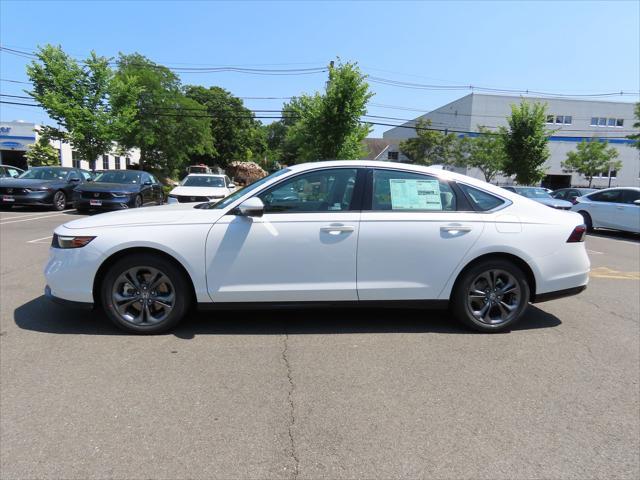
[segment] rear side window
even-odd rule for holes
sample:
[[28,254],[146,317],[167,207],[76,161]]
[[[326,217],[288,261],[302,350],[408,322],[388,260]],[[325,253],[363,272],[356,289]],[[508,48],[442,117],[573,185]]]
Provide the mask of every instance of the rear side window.
[[372,210],[377,211],[385,210],[404,211],[457,211],[457,200],[454,192],[447,182],[440,180],[435,177],[409,172],[394,170],[374,170],[373,180]]
[[481,211],[487,211],[492,210],[504,204],[504,200],[486,192],[469,186],[464,184],[457,184],[460,188],[467,196],[469,200],[475,209]]

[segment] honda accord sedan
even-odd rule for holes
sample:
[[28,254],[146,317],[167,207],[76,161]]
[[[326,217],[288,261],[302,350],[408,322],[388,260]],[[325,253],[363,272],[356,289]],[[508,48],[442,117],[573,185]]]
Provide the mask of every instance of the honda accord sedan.
[[45,273],[47,295],[56,301],[87,307],[99,306],[118,327],[134,333],[158,333],[174,327],[194,305],[204,309],[263,308],[287,305],[306,306],[343,305],[450,307],[455,317],[477,331],[494,332],[511,328],[520,319],[530,303],[576,294],[586,288],[590,266],[584,243],[585,226],[579,213],[553,210],[528,198],[456,173],[426,167],[371,161],[334,161],[298,165],[280,170],[216,202],[167,205],[148,210],[131,210],[81,218],[56,228]]
[[74,201],[78,212],[85,213],[91,210],[113,210],[133,208],[137,208],[148,205],[159,205],[163,203],[164,197],[161,185],[154,176],[146,172],[134,170],[104,170],[97,175],[93,182],[84,185],[75,189]]
[[33,167],[16,178],[0,178],[0,206],[7,208],[18,205],[51,207],[55,210],[62,211],[72,202],[73,190],[80,185],[92,180],[92,175],[87,171],[75,168],[57,167]]

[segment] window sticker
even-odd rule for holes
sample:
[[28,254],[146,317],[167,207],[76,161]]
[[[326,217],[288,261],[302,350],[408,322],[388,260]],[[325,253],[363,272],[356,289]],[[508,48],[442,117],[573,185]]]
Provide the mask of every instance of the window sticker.
[[440,194],[439,180],[390,179],[391,204],[393,210],[442,210],[442,202]]

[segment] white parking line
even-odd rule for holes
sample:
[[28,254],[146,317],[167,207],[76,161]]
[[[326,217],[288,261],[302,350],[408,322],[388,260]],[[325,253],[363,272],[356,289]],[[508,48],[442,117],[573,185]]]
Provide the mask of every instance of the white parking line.
[[593,250],[587,249],[587,253],[592,254],[604,254],[604,252],[595,251]]
[[43,240],[48,240],[52,238],[54,236],[52,235],[48,235],[50,236],[40,238],[38,239],[31,240],[26,242],[27,243],[33,244],[34,243],[49,243],[47,242],[43,242]]
[[50,218],[59,216],[64,215],[66,215],[66,213],[56,213],[58,214],[44,215],[46,216],[33,217],[18,219],[11,218],[11,219],[4,220],[0,221],[0,225],[5,225],[7,224],[23,222],[36,220]]

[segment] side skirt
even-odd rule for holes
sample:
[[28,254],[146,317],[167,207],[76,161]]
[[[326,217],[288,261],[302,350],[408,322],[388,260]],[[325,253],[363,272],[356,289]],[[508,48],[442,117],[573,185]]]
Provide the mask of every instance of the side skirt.
[[448,308],[449,300],[398,300],[396,301],[324,301],[319,302],[315,301],[281,302],[236,302],[198,303],[198,309],[203,311],[218,310],[260,310],[283,309],[324,309],[367,308],[433,309],[438,310]]

